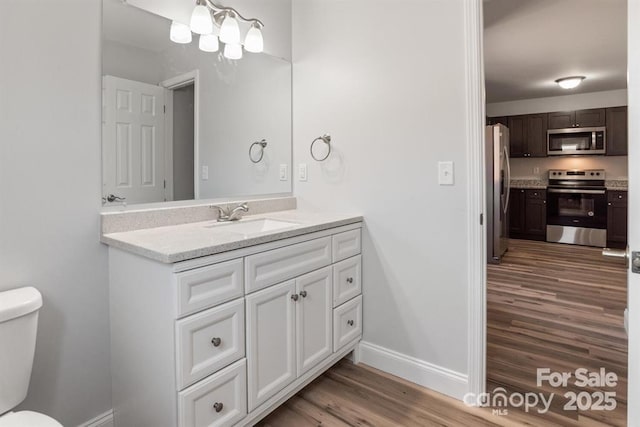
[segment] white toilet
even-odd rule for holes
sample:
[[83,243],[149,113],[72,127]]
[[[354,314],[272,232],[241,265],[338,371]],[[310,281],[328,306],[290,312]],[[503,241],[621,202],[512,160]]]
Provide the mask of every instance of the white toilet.
[[63,427],[57,421],[43,414],[31,411],[9,412],[26,398],[31,374],[35,348],[38,316],[38,312],[42,305],[42,297],[37,289],[30,287],[25,287],[0,293],[0,423],[0,427]]

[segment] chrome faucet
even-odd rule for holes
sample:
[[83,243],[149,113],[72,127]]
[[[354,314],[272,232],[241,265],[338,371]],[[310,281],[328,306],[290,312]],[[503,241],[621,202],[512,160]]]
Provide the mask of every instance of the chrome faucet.
[[229,205],[225,208],[218,206],[212,205],[211,208],[218,210],[218,222],[225,222],[236,221],[240,220],[243,215],[249,211],[248,203],[243,203],[238,205],[232,209]]

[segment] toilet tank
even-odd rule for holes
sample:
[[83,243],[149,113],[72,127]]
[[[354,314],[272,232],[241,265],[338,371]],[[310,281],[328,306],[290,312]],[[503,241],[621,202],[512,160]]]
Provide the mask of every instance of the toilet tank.
[[37,289],[30,287],[25,287],[8,291],[0,292],[0,414],[9,411],[18,405],[26,398],[31,374],[36,341],[38,311],[42,305],[42,297]]

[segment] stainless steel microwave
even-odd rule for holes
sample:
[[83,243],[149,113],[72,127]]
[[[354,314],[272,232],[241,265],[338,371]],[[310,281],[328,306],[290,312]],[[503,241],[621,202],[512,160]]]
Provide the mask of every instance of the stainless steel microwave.
[[606,127],[595,127],[593,128],[579,128],[557,129],[548,130],[547,135],[547,139],[548,155],[601,155],[606,154]]

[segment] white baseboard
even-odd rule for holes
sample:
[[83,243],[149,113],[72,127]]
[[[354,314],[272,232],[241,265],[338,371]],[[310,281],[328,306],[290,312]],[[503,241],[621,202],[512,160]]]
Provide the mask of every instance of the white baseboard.
[[98,416],[82,424],[77,427],[114,427],[113,411],[109,411]]
[[417,359],[371,343],[362,341],[360,345],[360,361],[365,364],[446,395],[461,400],[468,391],[468,379],[467,375]]

